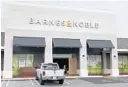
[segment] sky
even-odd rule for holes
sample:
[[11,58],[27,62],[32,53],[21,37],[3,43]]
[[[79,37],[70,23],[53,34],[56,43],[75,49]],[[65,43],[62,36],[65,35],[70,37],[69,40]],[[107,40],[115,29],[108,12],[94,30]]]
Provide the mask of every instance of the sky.
[[[111,11],[116,13],[116,18],[117,28],[117,32],[118,36],[127,37],[128,37],[128,35],[126,31],[128,31],[128,1],[103,1],[105,0],[99,1],[79,1],[81,0],[75,1],[70,1],[72,0],[68,1],[69,0],[65,1],[67,0],[63,1],[65,0],[61,1],[63,0],[57,1],[50,1],[42,0],[44,1],[38,0],[37,4],[38,3],[43,5],[54,6],[52,7],[57,6],[65,7],[74,8],[80,8],[91,9],[96,10],[94,9],[99,10],[104,10]],[[19,0],[17,1],[21,1],[23,0]],[[119,32],[121,31],[123,30],[123,32]],[[30,0],[29,0],[29,4],[30,2]],[[34,1],[36,0],[31,0]]]

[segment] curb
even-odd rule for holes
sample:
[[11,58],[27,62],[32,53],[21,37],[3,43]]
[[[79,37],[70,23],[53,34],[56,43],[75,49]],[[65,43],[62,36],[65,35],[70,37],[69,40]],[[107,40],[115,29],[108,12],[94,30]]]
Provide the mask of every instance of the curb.
[[[10,81],[21,80],[35,80],[35,78],[1,78],[1,81],[5,81],[12,80]],[[73,77],[64,77],[67,79],[74,79],[79,78],[81,77],[77,77],[75,76]]]
[[[9,81],[7,80],[16,81],[14,80],[19,81],[17,80],[21,81],[30,80],[35,80],[35,78],[1,78],[1,81]],[[68,79],[72,79],[83,78],[94,78],[92,77],[99,78],[95,76],[86,77],[74,76],[69,76],[64,78]],[[98,77],[107,78],[112,78],[112,76],[100,76]],[[125,76],[116,76],[119,77],[128,77],[128,74],[127,76],[123,75]]]
[[1,81],[8,81],[9,80],[14,81],[17,80],[15,81],[21,80],[19,81],[24,80],[22,81],[27,80],[34,80],[36,78],[2,78]]

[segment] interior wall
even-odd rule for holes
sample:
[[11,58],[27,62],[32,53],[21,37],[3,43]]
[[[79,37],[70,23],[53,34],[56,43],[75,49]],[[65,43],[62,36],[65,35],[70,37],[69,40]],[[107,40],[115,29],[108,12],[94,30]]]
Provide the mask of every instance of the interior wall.
[[69,59],[67,58],[62,58],[64,59],[60,58],[54,58],[53,61],[58,63],[60,68],[63,69],[64,69],[64,65],[66,65],[67,70],[69,67]]

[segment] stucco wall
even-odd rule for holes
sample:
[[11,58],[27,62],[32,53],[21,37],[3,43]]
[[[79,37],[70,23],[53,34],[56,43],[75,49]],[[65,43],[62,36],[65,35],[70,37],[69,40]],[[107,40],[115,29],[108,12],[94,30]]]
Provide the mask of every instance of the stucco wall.
[[[68,31],[76,31],[93,32],[102,32],[107,33],[105,32],[112,33],[112,32],[115,33],[116,31],[116,24],[115,15],[114,13],[98,11],[88,11],[85,9],[84,11],[78,10],[74,10],[62,8],[56,8],[41,6],[31,6],[16,4],[7,4],[8,6],[7,8],[5,4],[5,8],[2,17],[3,15],[3,19],[5,18],[4,22],[6,28],[6,26],[11,27],[16,27],[18,30],[18,27],[23,28],[21,29],[27,28],[32,29],[32,27],[36,29],[43,30],[51,30]],[[53,20],[58,20],[63,21],[61,20],[68,21],[74,21],[72,20],[79,22],[81,21],[95,23],[95,22],[99,24],[99,28],[98,29],[92,28],[93,29],[87,28],[80,28],[64,27],[60,26],[58,27],[54,26],[50,26],[36,25],[29,24],[30,20],[30,18],[33,18],[38,20],[42,19]],[[4,12],[5,12],[7,13],[4,14]]]

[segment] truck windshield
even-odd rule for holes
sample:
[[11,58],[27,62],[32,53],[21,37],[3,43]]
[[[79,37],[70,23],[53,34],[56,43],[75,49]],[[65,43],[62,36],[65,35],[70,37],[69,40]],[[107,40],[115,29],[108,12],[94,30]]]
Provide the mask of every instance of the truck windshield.
[[42,67],[42,69],[49,70],[53,69],[51,70],[58,69],[59,69],[57,65],[58,64],[44,64]]

